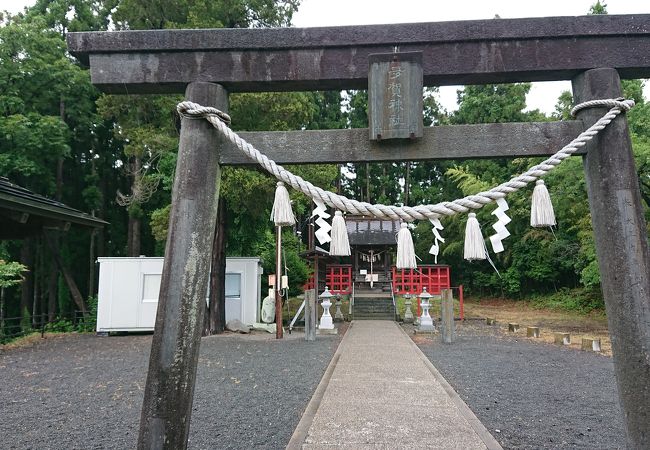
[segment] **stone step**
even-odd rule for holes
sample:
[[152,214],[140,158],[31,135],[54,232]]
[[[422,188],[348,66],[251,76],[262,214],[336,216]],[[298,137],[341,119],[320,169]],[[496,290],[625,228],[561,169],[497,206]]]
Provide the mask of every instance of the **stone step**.
[[395,321],[395,318],[392,316],[367,316],[369,317],[354,316],[353,320],[378,320]]
[[392,302],[392,298],[388,297],[379,298],[373,297],[356,297],[353,306],[353,319],[358,320],[395,320],[395,309]]
[[357,299],[361,299],[366,298],[373,299],[377,298],[377,299],[381,298],[382,299],[391,299],[391,295],[390,292],[355,292],[354,298]]
[[370,298],[355,298],[353,304],[354,305],[370,304],[371,305],[391,305],[391,307],[393,303],[391,298],[372,298],[368,297]]
[[393,311],[388,309],[374,310],[360,309],[362,310],[355,310],[354,309],[353,314],[391,314],[395,313]]
[[355,293],[354,299],[355,301],[362,300],[377,300],[388,301],[392,302],[392,298],[390,294],[391,293],[375,293],[361,294],[357,294]]
[[369,306],[357,307],[353,308],[353,312],[355,313],[362,312],[387,312],[394,313],[394,309],[391,304],[390,306],[386,305],[387,306],[375,307]]
[[393,311],[387,310],[356,310],[352,312],[355,315],[394,315]]
[[390,300],[385,302],[383,301],[355,301],[352,307],[369,306],[392,307],[394,306]]
[[352,313],[354,317],[376,316],[380,316],[395,317],[395,315],[393,311],[376,311],[372,312],[368,311],[356,311]]

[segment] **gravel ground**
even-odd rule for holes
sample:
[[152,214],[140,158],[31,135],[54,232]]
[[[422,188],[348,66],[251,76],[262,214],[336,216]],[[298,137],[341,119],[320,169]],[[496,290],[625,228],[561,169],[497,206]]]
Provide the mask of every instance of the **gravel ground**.
[[[137,439],[139,418],[151,340],[151,336],[124,336],[102,337],[87,334],[51,337],[31,347],[0,352],[0,449],[134,449]],[[195,395],[189,447],[193,449],[247,449],[254,448],[277,449],[285,447],[340,341],[340,336],[320,336],[315,343],[304,342],[302,335],[294,334],[281,341],[276,341],[267,335],[249,336],[227,335],[204,338],[202,342]]]
[[609,449],[626,448],[621,409],[618,400],[612,359],[598,354],[559,347],[554,345],[534,342],[526,338],[505,335],[488,326],[476,324],[458,327],[458,341],[452,345],[443,345],[438,335],[433,339],[415,338],[421,349],[505,449]]

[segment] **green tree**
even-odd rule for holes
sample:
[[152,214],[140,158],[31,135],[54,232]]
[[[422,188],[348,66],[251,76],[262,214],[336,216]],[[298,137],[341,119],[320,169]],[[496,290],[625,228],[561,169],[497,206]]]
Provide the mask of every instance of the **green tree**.
[[177,28],[232,28],[273,27],[286,26],[290,25],[292,16],[299,6],[299,0],[244,0],[220,1],[196,0],[186,1],[164,0],[157,2],[152,2],[145,0],[121,0],[112,17],[119,29],[154,29]]
[[590,15],[594,15],[607,14],[607,6],[605,3],[601,3],[600,0],[598,0],[595,4],[590,7],[589,13]]

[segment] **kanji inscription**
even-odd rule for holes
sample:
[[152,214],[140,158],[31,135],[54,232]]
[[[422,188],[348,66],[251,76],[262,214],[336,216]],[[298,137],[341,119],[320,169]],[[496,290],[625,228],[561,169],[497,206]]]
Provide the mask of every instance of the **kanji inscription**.
[[421,137],[423,133],[422,76],[421,52],[410,52],[408,53],[374,54],[369,56],[369,92],[368,111],[370,139],[375,140],[413,138]]

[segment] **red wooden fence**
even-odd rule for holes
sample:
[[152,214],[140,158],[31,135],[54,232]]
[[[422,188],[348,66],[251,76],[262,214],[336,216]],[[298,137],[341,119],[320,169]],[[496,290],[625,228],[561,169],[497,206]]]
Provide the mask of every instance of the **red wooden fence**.
[[[399,270],[392,266],[392,280],[394,293],[399,295],[409,293],[416,295],[420,294],[425,286],[430,294],[440,294],[441,289],[450,289],[450,270],[449,266],[439,265],[421,265],[416,269],[403,269]],[[337,294],[350,294],[352,291],[352,265],[340,264],[329,264],[326,270],[326,283],[332,293]],[[305,290],[313,289],[314,285],[313,273],[303,287]]]
[[352,292],[352,265],[327,265],[327,272],[326,281],[330,291],[335,294],[348,294]]
[[450,271],[449,266],[439,265],[420,265],[415,269],[400,269],[392,268],[392,273],[393,289],[395,294],[403,294],[408,293],[416,295],[420,294],[425,286],[430,294],[440,294],[442,289],[450,289]]
[[[344,265],[328,264],[326,271],[326,284],[330,292],[334,294],[351,294],[352,290],[352,265]],[[303,287],[305,291],[314,288],[314,277],[312,273]]]

